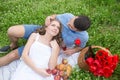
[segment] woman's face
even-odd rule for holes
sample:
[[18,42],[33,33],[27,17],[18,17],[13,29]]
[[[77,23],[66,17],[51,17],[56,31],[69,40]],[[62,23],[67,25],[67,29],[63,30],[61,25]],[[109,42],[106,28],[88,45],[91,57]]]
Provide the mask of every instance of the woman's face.
[[46,27],[46,32],[52,35],[52,36],[56,36],[59,32],[61,27],[59,22],[57,21],[52,21],[48,27]]

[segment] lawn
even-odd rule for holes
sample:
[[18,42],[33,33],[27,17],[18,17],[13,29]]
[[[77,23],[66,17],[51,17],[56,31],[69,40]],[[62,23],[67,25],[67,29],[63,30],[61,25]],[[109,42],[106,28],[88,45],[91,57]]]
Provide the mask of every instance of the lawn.
[[[8,38],[7,35],[7,30],[10,26],[20,24],[38,24],[43,25],[46,17],[53,14],[72,13],[75,15],[85,15],[89,16],[92,22],[91,28],[88,31],[90,37],[88,42],[87,45],[97,45],[109,48],[112,54],[116,54],[120,55],[120,32],[120,1],[118,0],[0,0],[0,46],[8,45],[10,43]],[[118,65],[117,69],[116,74],[111,77],[108,79],[101,77],[95,77],[90,73],[83,70],[80,70],[76,67],[73,72],[70,79],[73,80],[120,80],[120,77],[117,75],[120,75],[120,68]],[[19,45],[23,45],[24,40],[21,39],[19,42]],[[1,54],[0,56],[2,56],[5,54]]]

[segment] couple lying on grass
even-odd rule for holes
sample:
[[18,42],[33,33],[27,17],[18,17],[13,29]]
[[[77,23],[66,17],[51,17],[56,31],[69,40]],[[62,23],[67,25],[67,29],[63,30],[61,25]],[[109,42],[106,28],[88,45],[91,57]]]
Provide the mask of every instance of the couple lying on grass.
[[[86,16],[74,16],[74,15],[70,13],[66,13],[64,14],[63,14],[48,16],[45,21],[45,26],[33,25],[21,25],[13,26],[8,29],[8,35],[10,39],[11,43],[10,46],[6,46],[0,49],[1,52],[3,52],[9,49],[14,49],[11,52],[4,56],[0,58],[0,66],[2,66],[6,65],[11,62],[17,59],[21,58],[21,61],[17,68],[15,73],[12,77],[11,80],[31,80],[35,79],[40,80],[53,80],[53,76],[52,75],[47,73],[46,70],[47,69],[54,69],[57,64],[61,63],[62,59],[65,58],[67,59],[69,64],[73,67],[77,64],[77,59],[79,55],[81,49],[85,47],[89,37],[87,31],[86,31],[90,26],[90,21],[88,17]],[[17,42],[19,38],[20,38],[22,37],[28,40],[25,46],[19,47],[16,50],[15,48],[17,47]],[[78,45],[76,46],[74,42],[77,39],[81,40],[80,41],[80,45]],[[67,48],[63,50],[62,48],[66,48],[65,47]]]

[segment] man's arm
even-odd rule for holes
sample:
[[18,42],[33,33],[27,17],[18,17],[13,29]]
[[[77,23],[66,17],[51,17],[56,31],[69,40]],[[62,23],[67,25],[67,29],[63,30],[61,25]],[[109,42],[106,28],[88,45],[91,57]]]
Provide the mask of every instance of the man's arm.
[[45,20],[45,25],[48,26],[50,24],[51,20],[57,19],[56,18],[56,14],[52,14],[54,15],[48,16]]
[[69,49],[69,48],[64,51],[62,51],[66,54],[71,55],[75,53],[80,51],[81,50],[83,49],[80,47],[74,47],[76,48]]

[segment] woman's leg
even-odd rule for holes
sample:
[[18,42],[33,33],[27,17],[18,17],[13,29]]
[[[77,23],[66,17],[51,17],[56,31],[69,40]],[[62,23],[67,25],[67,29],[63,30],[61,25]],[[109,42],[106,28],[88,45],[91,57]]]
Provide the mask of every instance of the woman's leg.
[[19,59],[20,57],[18,53],[18,49],[16,49],[12,51],[6,55],[2,57],[0,57],[0,66],[2,66],[6,65],[15,60]]

